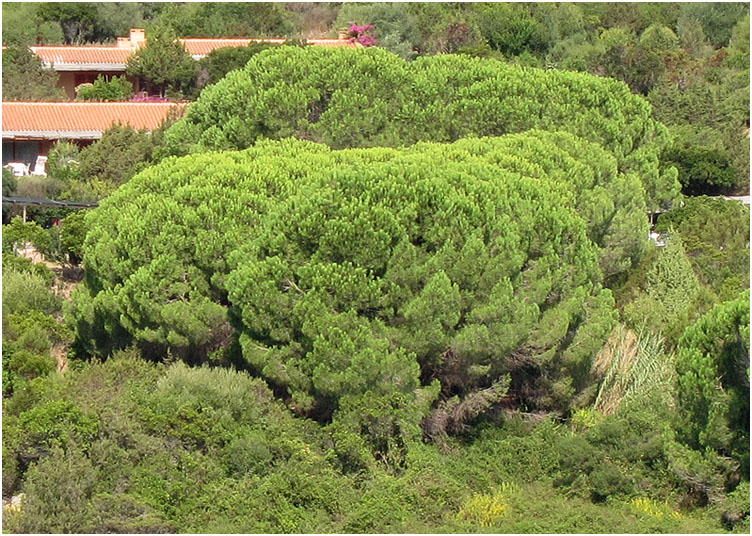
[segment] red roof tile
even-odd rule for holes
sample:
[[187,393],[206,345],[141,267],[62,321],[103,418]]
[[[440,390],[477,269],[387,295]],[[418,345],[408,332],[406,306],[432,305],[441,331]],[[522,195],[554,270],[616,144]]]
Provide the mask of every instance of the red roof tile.
[[182,107],[186,104],[166,103],[128,103],[122,102],[110,103],[48,102],[2,102],[2,125],[3,137],[35,137],[55,139],[60,138],[85,138],[94,139],[100,137],[102,132],[114,123],[127,124],[134,128],[152,130],[158,128],[167,117],[170,110],[176,107]]
[[[222,48],[247,46],[252,42],[282,44],[287,40],[280,38],[184,38],[179,40],[185,45],[187,50],[191,55],[198,56],[203,56],[207,55],[214,50]],[[348,40],[340,39],[307,39],[306,42],[311,45],[334,47],[355,47],[358,46]]]
[[[124,69],[128,59],[138,45],[132,46],[41,46],[31,47],[32,51],[47,65],[59,71],[74,70],[112,70],[119,71]],[[281,44],[286,40],[282,38],[185,38],[180,40],[185,46],[188,52],[194,56],[205,56],[214,50],[222,48],[246,46],[252,42],[263,42]],[[333,47],[358,47],[356,44],[344,39],[308,39],[307,43],[311,45]]]
[[57,70],[65,70],[65,65],[81,65],[102,67],[108,65],[119,70],[124,69],[125,65],[133,50],[129,48],[74,46],[39,46],[30,48],[43,62]]

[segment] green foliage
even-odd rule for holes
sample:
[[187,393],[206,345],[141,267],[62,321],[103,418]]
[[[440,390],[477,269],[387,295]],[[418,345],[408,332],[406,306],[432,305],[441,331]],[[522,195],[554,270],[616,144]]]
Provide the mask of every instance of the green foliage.
[[[10,169],[3,167],[2,170],[2,196],[7,197],[14,196],[17,188],[17,180],[13,173]],[[4,204],[3,203],[2,212],[2,225],[9,223],[11,214],[10,207]]]
[[2,168],[2,192],[3,196],[12,196],[15,192],[17,188],[17,180],[15,176],[11,170],[7,168]]
[[88,2],[72,3],[50,2],[48,3],[40,3],[37,9],[36,16],[41,20],[47,22],[56,22],[60,25],[66,44],[74,44],[78,45],[82,44],[93,31],[96,15],[96,4]]
[[87,451],[98,433],[98,421],[96,417],[86,414],[75,404],[69,401],[59,400],[53,400],[36,406],[20,414],[18,418],[18,429],[13,432],[20,434],[18,451],[12,454],[17,456],[26,463],[38,460],[46,456],[56,448]]
[[519,4],[501,3],[489,3],[478,7],[477,12],[481,33],[491,47],[502,52],[506,56],[518,56],[525,52],[540,54],[546,50],[548,43],[545,26],[530,15],[527,11],[526,7]]
[[133,95],[133,85],[124,76],[116,77],[107,80],[100,74],[92,84],[88,85],[82,85],[77,88],[76,100],[87,101],[128,101]]
[[663,165],[675,167],[678,171],[678,178],[682,185],[683,194],[691,195],[708,195],[731,192],[737,183],[737,173],[725,151],[698,146],[680,147],[674,146],[663,155],[662,160]]
[[732,299],[740,292],[749,287],[749,249],[750,217],[749,208],[740,202],[702,196],[684,199],[683,205],[661,215],[656,226],[658,232],[665,233],[670,226],[681,238],[692,266],[698,278],[703,284],[707,285],[724,301]]
[[48,287],[51,287],[55,279],[55,273],[42,263],[34,264],[30,259],[16,255],[8,254],[3,254],[2,259],[2,266],[3,272],[8,271],[13,271],[21,273],[28,273],[33,274],[40,278],[46,283]]
[[691,193],[707,191],[716,193],[720,188],[730,188],[736,186],[741,192],[748,186],[749,158],[748,138],[745,126],[749,119],[749,85],[748,62],[742,66],[736,65],[731,59],[738,56],[735,51],[731,56],[723,50],[713,54],[706,54],[696,59],[682,51],[672,53],[666,62],[667,70],[647,97],[655,108],[656,118],[670,127],[675,140],[666,157],[681,166],[683,182]]
[[177,35],[183,37],[277,37],[290,35],[292,28],[283,4],[264,2],[198,2],[182,5],[171,4],[164,6],[148,29],[150,34],[157,25],[167,26]]
[[749,458],[749,291],[745,291],[734,300],[718,305],[685,332],[679,344],[677,360],[679,406],[682,417],[681,437],[693,448],[712,449],[723,455],[729,455],[739,462],[741,470],[748,476]]
[[622,28],[614,28],[606,30],[599,36],[599,43],[602,48],[601,54],[596,57],[595,64],[590,67],[592,71],[623,81],[636,92],[645,95],[654,87],[665,68],[663,58],[666,53],[665,47],[676,39],[671,30],[664,27],[656,26],[646,29],[639,39],[632,33]]
[[677,315],[686,309],[698,292],[699,288],[698,282],[683,246],[680,236],[678,236],[669,229],[669,233],[666,239],[667,244],[662,251],[657,261],[649,271],[647,275],[646,290],[648,295],[662,304],[669,315]]
[[12,252],[14,247],[21,247],[26,243],[30,243],[40,249],[44,249],[50,246],[50,239],[48,233],[40,226],[35,222],[28,222],[24,223],[21,217],[16,217],[11,220],[10,224],[3,226],[3,252]]
[[8,48],[2,52],[2,97],[4,101],[59,101],[64,100],[64,90],[56,86],[58,79],[57,73],[53,70],[44,68],[40,59],[23,45],[10,42]]
[[659,173],[656,160],[666,142],[665,129],[650,118],[651,108],[625,86],[614,81],[576,73],[538,70],[507,65],[493,60],[447,55],[421,58],[410,64],[376,47],[361,49],[310,47],[304,48],[280,47],[255,55],[245,68],[232,73],[203,92],[184,117],[165,134],[166,153],[171,154],[246,147],[263,137],[281,138],[290,136],[322,142],[332,147],[405,146],[422,140],[446,142],[465,137],[496,136],[538,128],[561,129],[599,144],[612,153],[623,171],[636,173],[642,179],[649,210],[671,201],[679,189],[672,172]]
[[656,52],[666,52],[678,46],[678,38],[670,28],[659,24],[653,24],[644,31],[640,36],[639,42],[641,46],[648,50]]
[[80,176],[84,181],[93,182],[101,181],[107,183],[113,189],[127,181],[145,166],[150,161],[153,148],[153,142],[149,133],[145,131],[137,131],[131,127],[115,124],[105,131],[99,141],[83,149],[79,155],[79,163]]
[[698,318],[717,301],[711,290],[699,282],[683,245],[679,234],[669,230],[665,236],[666,246],[660,248],[635,270],[625,286],[629,291],[624,288],[618,292],[623,319],[626,325],[636,331],[648,331],[665,338],[666,347],[673,350],[685,328]]
[[77,450],[67,453],[57,448],[50,457],[33,466],[29,471],[25,488],[26,493],[22,502],[22,513],[11,517],[7,526],[14,532],[30,533],[54,532],[58,533],[95,532],[92,520],[94,513],[89,501],[93,493],[98,475],[90,460]]
[[689,53],[692,58],[699,58],[707,55],[712,49],[708,42],[700,22],[692,15],[685,13],[677,19],[677,34],[681,47]]
[[50,150],[48,157],[48,175],[53,178],[65,184],[69,184],[78,179],[80,174],[78,158],[79,158],[80,148],[74,143],[63,140],[58,140]]
[[60,298],[50,294],[48,284],[45,280],[34,274],[10,270],[4,272],[3,295],[3,306],[10,313],[36,310],[49,313],[59,310],[60,306]]
[[[237,371],[150,364],[130,349],[103,363],[96,362],[53,379],[30,382],[35,394],[14,393],[4,416],[3,453],[4,491],[8,494],[25,493],[20,510],[4,512],[5,530],[39,532],[68,531],[152,533],[387,532],[568,532],[593,530],[629,532],[720,533],[722,512],[726,524],[744,517],[745,482],[725,498],[720,491],[718,507],[703,518],[676,505],[692,491],[679,491],[682,475],[712,478],[715,461],[691,459],[691,452],[662,439],[668,411],[658,403],[633,406],[573,437],[566,427],[549,420],[535,426],[513,419],[486,423],[463,443],[452,440],[452,449],[440,455],[432,444],[412,445],[398,475],[377,463],[355,473],[343,473],[331,449],[343,436],[291,415],[259,380]],[[65,444],[29,463],[17,455],[30,443],[27,430],[44,430],[37,444]],[[94,413],[98,423],[95,436],[87,431]],[[19,412],[19,403],[24,396],[33,403]],[[739,520],[733,530],[745,529]]]
[[[658,232],[673,229],[667,249],[646,244],[646,212],[671,205],[682,179],[748,182],[748,6],[742,5],[604,4],[361,4],[327,5],[330,21],[375,24],[381,45],[409,60],[422,53],[461,52],[406,63],[378,50],[227,49],[207,60],[198,84],[224,76],[171,132],[158,155],[252,147],[244,152],[196,154],[145,169],[161,139],[116,127],[102,146],[81,152],[61,144],[50,157],[50,178],[7,183],[7,192],[96,200],[122,185],[96,212],[70,214],[55,231],[60,248],[85,257],[86,279],[66,306],[76,356],[110,356],[105,363],[74,360],[65,374],[55,373],[50,348],[69,341],[49,289],[53,272],[14,255],[4,254],[3,363],[3,493],[26,493],[20,510],[4,511],[4,530],[14,532],[160,533],[535,532],[713,533],[749,531],[748,438],[748,294],[719,307],[685,333],[675,361],[670,352],[683,330],[720,299],[734,298],[749,286],[749,211],[739,203],[691,197],[659,218]],[[322,6],[186,3],[87,5],[78,19],[65,21],[70,40],[111,38],[145,22],[170,26],[177,35],[282,35],[291,27],[285,9],[301,13],[297,25]],[[16,221],[4,231],[4,250],[15,240],[49,240]],[[16,33],[45,40],[50,25],[27,16]],[[624,321],[641,332],[614,331],[614,300],[601,286],[613,284]],[[582,74],[559,72],[553,66],[616,77],[630,86]],[[51,5],[48,18],[61,22],[75,9]],[[340,151],[296,140],[264,141],[292,136],[350,150]],[[705,35],[717,45],[729,34],[728,51],[714,52]],[[470,56],[501,57],[502,50],[516,66]],[[649,92],[652,108],[629,91]],[[548,72],[521,66],[546,64]]]
[[252,42],[246,47],[234,47],[220,48],[212,51],[206,57],[199,60],[199,72],[197,80],[197,90],[201,90],[205,87],[215,83],[226,76],[228,72],[243,68],[254,55],[265,50],[280,45],[268,43],[258,43]]
[[63,35],[59,25],[53,22],[43,22],[36,17],[36,13],[39,3],[26,2],[20,3],[9,3],[3,6],[2,31],[4,44],[17,43],[24,45],[51,45],[63,43]]
[[728,65],[741,69],[749,69],[750,61],[750,16],[748,13],[747,16],[739,20],[734,27],[728,48],[729,50],[729,57],[727,61]]
[[128,59],[126,71],[128,75],[141,77],[147,83],[147,91],[158,91],[160,96],[164,96],[166,91],[178,91],[185,95],[190,93],[195,82],[197,65],[182,43],[177,40],[177,36],[168,26],[151,26],[146,46],[139,49],[132,55]]
[[371,3],[344,3],[338,11],[337,17],[332,26],[335,29],[347,29],[352,23],[361,24],[372,24],[374,28],[374,35],[378,38],[379,46],[407,60],[414,59],[420,52],[428,52],[431,48],[442,45],[428,42],[429,34],[438,27],[445,27],[447,23],[445,19],[446,10],[433,10],[433,20],[430,27],[421,24],[421,11],[426,10],[432,7],[418,4],[369,2]]
[[[326,415],[342,404],[342,423],[351,404],[361,417],[373,410],[372,445],[379,452],[382,430],[408,429],[382,420],[394,410],[414,427],[425,410],[411,403],[419,376],[440,378],[444,391],[466,396],[511,373],[513,389],[525,393],[525,404],[544,407],[564,407],[588,379],[589,361],[608,334],[613,320],[610,294],[601,288],[597,252],[586,236],[587,228],[568,203],[595,185],[623,180],[605,155],[571,136],[537,133],[500,140],[467,140],[450,147],[425,143],[405,151],[382,149],[330,152],[326,147],[295,141],[265,142],[243,153],[217,153],[167,160],[139,175],[92,212],[84,252],[88,287],[77,293],[72,312],[80,344],[97,353],[135,341],[158,356],[171,353],[189,360],[228,357],[236,331],[245,361],[270,382],[289,391],[291,406],[308,415]],[[531,164],[538,147],[547,146],[555,155],[558,144],[562,163],[573,159],[575,150],[591,151],[576,184],[554,181],[567,165],[541,159],[537,168]],[[535,367],[542,376],[530,386],[525,367]],[[528,140],[532,147],[508,159]],[[536,178],[517,175],[523,169]]]
[[724,502],[722,518],[723,523],[728,530],[736,530],[742,533],[749,529],[750,519],[749,504],[750,506],[750,490],[749,481],[741,482],[733,492],[728,494]]
[[702,24],[704,32],[708,37],[713,45],[717,47],[726,46],[731,38],[732,31],[738,21],[743,20],[745,16],[749,14],[749,5],[741,2],[730,2],[728,3],[689,3],[681,7],[682,11],[692,15]]
[[[61,181],[52,176],[32,175],[23,177],[18,182],[18,186],[15,195],[19,197],[43,199],[55,199],[60,195],[65,185]],[[61,217],[64,213],[62,209],[57,208],[27,207],[27,218],[40,223],[45,223],[49,224],[53,218]]]
[[69,257],[71,263],[78,264],[83,256],[83,246],[86,235],[87,229],[85,222],[85,212],[84,211],[74,212],[67,216],[61,223],[61,228],[60,237],[62,249]]

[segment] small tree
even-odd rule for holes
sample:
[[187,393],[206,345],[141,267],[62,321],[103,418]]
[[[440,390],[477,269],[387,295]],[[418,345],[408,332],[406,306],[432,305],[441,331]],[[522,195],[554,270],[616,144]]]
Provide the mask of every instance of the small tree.
[[734,300],[718,305],[686,331],[680,341],[677,355],[676,366],[678,374],[678,398],[682,421],[682,433],[687,443],[694,448],[715,450],[723,455],[729,455],[739,461],[742,472],[749,472],[749,347],[750,327],[749,290],[745,290]]
[[82,44],[93,32],[96,19],[96,4],[91,2],[79,2],[73,3],[51,2],[49,3],[41,3],[37,9],[37,17],[41,20],[47,22],[58,22],[63,33],[66,44]]
[[79,169],[79,147],[71,142],[64,140],[59,140],[50,151],[48,157],[48,176],[67,184],[78,179],[80,174]]
[[197,83],[197,91],[222,79],[227,73],[244,67],[252,57],[258,53],[270,48],[278,47],[278,44],[266,43],[258,43],[252,42],[246,47],[228,47],[215,50],[210,53],[199,62],[199,71]]
[[12,44],[2,53],[2,97],[4,101],[59,101],[64,99],[63,89],[56,86],[58,79],[57,73],[50,69],[45,69],[40,59],[27,48],[19,44]]
[[160,96],[165,96],[167,91],[177,91],[187,95],[195,83],[197,64],[170,28],[162,26],[155,26],[148,41],[146,46],[140,49],[129,58],[126,71],[128,75],[142,77],[146,83],[148,92],[158,92]]
[[[4,197],[13,195],[17,188],[17,179],[10,170],[6,168],[2,168],[2,194]],[[3,224],[8,223],[10,216],[10,205],[6,206],[5,203],[2,208],[2,218]]]
[[104,181],[116,187],[130,179],[136,172],[140,171],[151,158],[152,144],[150,134],[144,131],[137,131],[130,126],[114,125],[103,133],[102,138],[96,143],[82,150],[79,157],[81,178],[88,181],[97,180]]
[[685,252],[680,236],[670,228],[668,242],[664,250],[647,275],[647,283],[646,288],[648,295],[662,304],[670,315],[679,314],[687,308],[699,291],[699,285],[689,259]]
[[690,145],[686,146],[675,146],[664,153],[663,158],[663,164],[666,168],[672,166],[678,170],[678,178],[682,185],[683,192],[687,195],[711,195],[730,191],[736,186],[738,178],[737,171],[733,166],[731,159],[724,149],[719,149],[697,145]]

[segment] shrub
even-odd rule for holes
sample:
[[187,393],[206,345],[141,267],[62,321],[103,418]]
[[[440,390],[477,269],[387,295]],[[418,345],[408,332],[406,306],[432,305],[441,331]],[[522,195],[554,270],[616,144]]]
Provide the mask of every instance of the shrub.
[[32,311],[39,311],[48,315],[61,310],[61,298],[50,293],[49,283],[40,276],[29,272],[19,272],[11,269],[3,272],[3,309],[10,314],[17,313],[26,313]]
[[743,472],[749,471],[749,328],[749,290],[739,295],[736,299],[716,306],[686,331],[680,340],[676,364],[678,376],[678,396],[682,419],[681,436],[692,448],[713,450],[738,461]]
[[110,184],[113,189],[130,179],[133,175],[145,167],[150,160],[153,144],[149,133],[145,131],[137,131],[131,127],[117,124],[107,129],[96,143],[84,148],[79,155],[81,178],[86,181],[103,181]]
[[23,222],[22,217],[14,217],[9,224],[2,227],[3,253],[12,253],[15,247],[21,247],[26,243],[30,243],[38,249],[43,250],[49,248],[51,240],[48,233],[39,225],[35,222]]
[[127,101],[133,96],[133,87],[132,83],[126,80],[125,76],[113,77],[107,81],[101,73],[96,79],[93,84],[82,84],[76,88],[76,100],[85,101]]
[[678,178],[682,185],[682,191],[687,195],[714,195],[731,192],[737,184],[738,172],[733,166],[730,158],[724,151],[700,146],[691,146],[687,147],[673,147],[662,156],[663,166],[674,166],[678,171]]
[[65,140],[58,140],[50,151],[48,157],[48,175],[65,184],[69,184],[79,178],[79,164],[78,160],[80,150],[78,146]]
[[670,227],[680,236],[690,262],[700,282],[711,287],[723,302],[732,299],[740,292],[749,287],[749,262],[750,211],[748,207],[736,201],[701,196],[685,198],[683,205],[661,215],[656,226],[656,232],[665,233]]
[[197,90],[201,91],[207,86],[214,84],[225,77],[230,72],[243,68],[253,56],[267,49],[280,46],[272,43],[260,43],[252,42],[246,47],[229,47],[216,49],[209,53],[206,57],[199,60],[199,73],[197,79]]
[[94,513],[90,500],[96,484],[97,472],[87,457],[77,450],[62,451],[56,448],[50,457],[32,466],[28,472],[25,487],[25,496],[22,501],[21,512],[8,519],[8,527],[12,532],[23,533],[53,533],[94,532],[93,518]]
[[48,287],[52,286],[55,280],[55,273],[45,265],[41,263],[34,264],[30,259],[16,255],[5,253],[2,257],[2,265],[3,273],[8,272],[26,273],[34,275],[43,280]]

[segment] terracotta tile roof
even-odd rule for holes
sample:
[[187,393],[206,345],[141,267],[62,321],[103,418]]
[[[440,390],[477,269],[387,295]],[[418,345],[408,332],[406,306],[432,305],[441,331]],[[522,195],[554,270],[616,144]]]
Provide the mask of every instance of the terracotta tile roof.
[[3,138],[32,138],[55,139],[63,138],[78,139],[96,139],[114,123],[127,124],[134,128],[152,130],[158,128],[167,117],[170,110],[176,107],[184,107],[186,104],[166,103],[128,103],[122,102],[110,103],[50,102],[2,102],[2,124]]
[[[85,70],[108,71],[124,71],[128,59],[138,45],[131,46],[38,46],[29,48],[48,66],[57,71],[81,71]],[[207,55],[214,50],[221,48],[246,46],[252,42],[263,42],[281,44],[286,40],[282,38],[185,38],[180,40],[185,46],[188,52],[197,59]],[[355,47],[359,46],[345,39],[308,39],[307,43],[311,45],[333,47]]]
[[126,63],[133,50],[129,48],[81,46],[39,46],[30,48],[47,66],[59,71],[74,70],[113,70],[120,71],[125,70]]
[[[194,56],[204,56],[217,49],[231,47],[240,47],[247,46],[252,42],[282,44],[286,40],[282,38],[184,38],[179,40],[185,45],[188,52]],[[306,39],[307,43],[311,45],[334,47],[356,47],[357,45],[348,40],[340,39]]]

